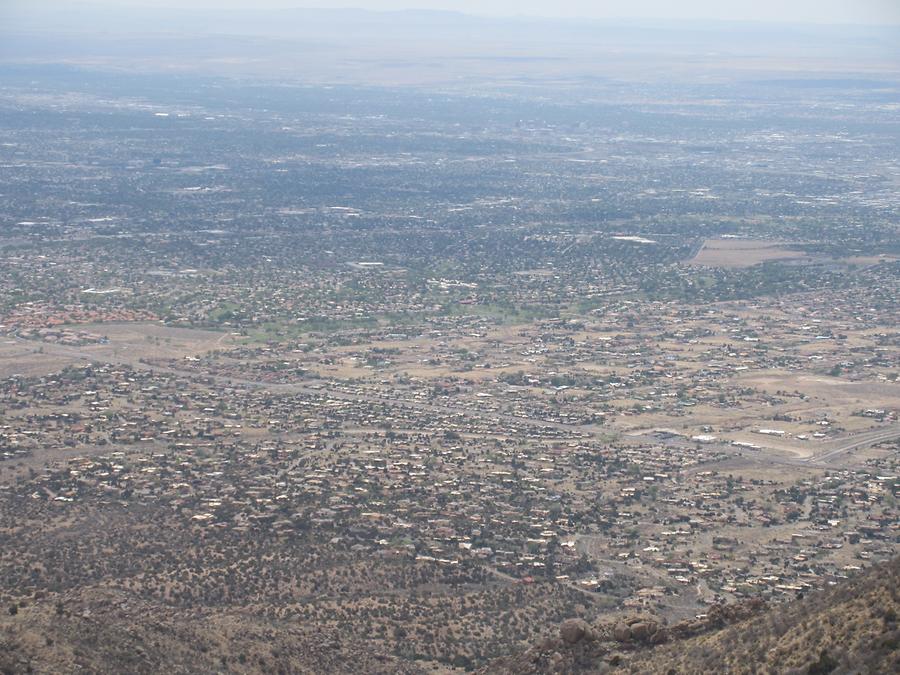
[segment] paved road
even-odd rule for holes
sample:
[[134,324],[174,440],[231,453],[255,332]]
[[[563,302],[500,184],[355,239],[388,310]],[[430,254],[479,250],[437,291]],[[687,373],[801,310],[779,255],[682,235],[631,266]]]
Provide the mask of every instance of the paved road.
[[[749,460],[755,460],[768,464],[777,464],[789,466],[814,466],[827,468],[831,461],[854,450],[872,446],[882,442],[900,438],[900,424],[861,432],[843,438],[830,441],[824,444],[824,448],[807,457],[788,455],[774,452],[764,447],[757,451],[749,451],[745,448],[723,443],[715,443],[707,445],[708,449],[717,450]],[[666,444],[688,450],[692,448],[693,444],[683,439],[667,439]],[[705,470],[703,466],[696,466],[696,470]]]
[[859,433],[831,442],[830,445],[836,446],[812,456],[802,461],[808,463],[817,463],[829,461],[854,450],[875,445],[882,442],[900,438],[900,423],[889,427]]

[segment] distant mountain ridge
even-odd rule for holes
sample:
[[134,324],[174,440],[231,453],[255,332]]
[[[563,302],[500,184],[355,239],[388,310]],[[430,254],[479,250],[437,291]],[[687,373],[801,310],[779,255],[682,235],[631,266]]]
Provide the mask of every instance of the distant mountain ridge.
[[863,74],[889,80],[900,76],[900,26],[833,26],[728,22],[621,20],[614,21],[474,16],[457,12],[420,10],[384,12],[349,9],[220,10],[129,8],[45,0],[13,3],[0,9],[0,65],[64,63],[132,72],[198,73],[310,83],[418,86],[524,83],[530,86],[599,78],[643,81],[765,79],[776,73],[797,78],[796,63],[814,63],[822,77],[854,77]]
[[661,39],[670,42],[690,42],[702,36],[709,42],[729,35],[731,39],[746,40],[764,34],[781,41],[798,40],[805,42],[834,41],[852,43],[866,41],[869,47],[879,44],[892,45],[900,35],[900,26],[843,26],[724,21],[686,21],[627,19],[617,20],[479,16],[456,11],[418,9],[383,11],[349,8],[304,8],[260,10],[118,7],[89,2],[44,1],[17,3],[0,11],[0,33],[20,31],[39,32],[96,33],[110,31],[180,34],[188,33],[248,35],[290,37],[315,29],[332,33],[365,31],[376,28],[391,34],[418,29],[441,32],[499,30],[502,37],[520,36],[541,41],[556,39],[559,35],[603,37],[616,40]]

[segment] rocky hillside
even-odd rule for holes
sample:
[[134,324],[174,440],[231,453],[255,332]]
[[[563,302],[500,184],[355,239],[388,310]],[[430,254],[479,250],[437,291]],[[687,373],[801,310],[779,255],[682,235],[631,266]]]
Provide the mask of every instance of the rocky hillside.
[[[899,557],[829,590],[781,605],[767,606],[759,601],[711,608],[705,616],[673,624],[648,614],[617,617],[592,624],[577,618],[567,620],[546,638],[525,651],[494,661],[480,671],[483,675],[541,675],[547,673],[772,673],[802,675],[900,673],[900,561]],[[367,636],[325,630],[297,622],[277,621],[235,611],[200,614],[151,604],[119,591],[92,589],[47,597],[3,608],[0,618],[0,674],[89,672],[94,673],[381,673],[402,674],[455,671],[444,664],[406,661],[385,653],[374,653]]]
[[102,674],[183,673],[391,673],[410,674],[424,672],[420,667],[384,654],[374,653],[353,634],[340,634],[294,623],[270,621],[239,612],[183,613],[162,606],[141,601],[125,593],[92,589],[2,608],[0,619],[0,674],[41,673],[69,673],[78,672]]
[[677,674],[708,673],[789,673],[797,675],[857,674],[900,672],[900,589],[900,557],[833,588],[789,603],[769,607],[756,600],[737,605],[712,607],[706,616],[672,625],[652,616],[633,616],[592,624],[574,618],[563,623],[555,636],[547,638],[522,653],[496,661],[482,670],[482,674],[605,673],[611,672]]

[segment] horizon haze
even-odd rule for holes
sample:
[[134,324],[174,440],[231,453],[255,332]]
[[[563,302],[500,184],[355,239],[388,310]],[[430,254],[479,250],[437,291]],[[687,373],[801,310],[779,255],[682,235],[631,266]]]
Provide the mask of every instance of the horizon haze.
[[277,9],[358,9],[378,11],[416,10],[449,11],[497,17],[582,18],[593,19],[676,19],[680,21],[744,21],[759,22],[891,25],[900,25],[900,5],[890,0],[797,0],[787,3],[777,0],[735,0],[725,3],[714,0],[683,0],[676,4],[663,0],[559,0],[555,2],[535,0],[348,0],[344,3],[324,3],[314,0],[193,0],[152,2],[147,0],[90,0],[71,2],[60,0],[10,0],[8,9],[37,4],[49,6],[96,5],[121,9],[129,7],[160,10],[164,8],[229,10],[238,9],[264,10]]

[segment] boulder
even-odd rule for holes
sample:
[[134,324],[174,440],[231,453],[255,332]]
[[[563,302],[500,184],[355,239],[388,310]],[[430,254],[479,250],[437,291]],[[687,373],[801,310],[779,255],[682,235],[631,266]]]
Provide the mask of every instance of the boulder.
[[626,642],[630,641],[632,636],[630,628],[623,622],[621,622],[616,624],[613,630],[613,635],[616,640],[620,642]]
[[631,634],[634,639],[640,641],[645,641],[650,637],[651,633],[650,623],[640,622],[632,625],[630,627]]
[[580,619],[571,619],[564,621],[560,628],[560,636],[564,642],[571,645],[576,644],[590,635],[590,626],[584,621]]
[[668,632],[665,627],[659,627],[657,631],[653,633],[650,639],[651,644],[655,645],[663,643],[668,640]]

